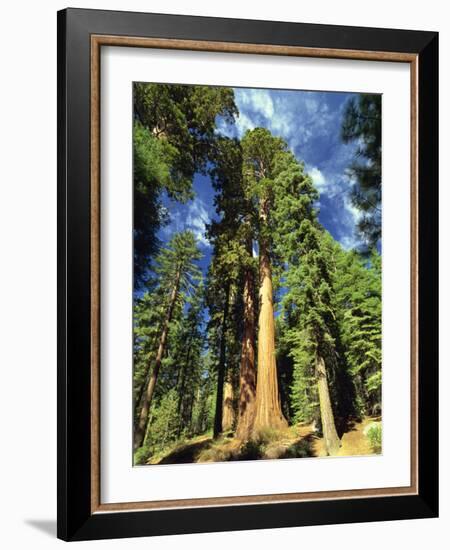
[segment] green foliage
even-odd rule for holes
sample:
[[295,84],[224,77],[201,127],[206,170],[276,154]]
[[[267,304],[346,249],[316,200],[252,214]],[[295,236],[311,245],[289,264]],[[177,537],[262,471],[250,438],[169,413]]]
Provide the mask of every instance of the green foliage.
[[290,354],[293,360],[293,374],[290,392],[290,397],[292,405],[293,415],[292,419],[294,423],[305,422],[310,422],[318,416],[319,412],[319,405],[315,373],[314,352],[311,342],[304,331],[299,331],[291,330],[286,333],[286,340],[289,342]]
[[[379,370],[373,374],[368,376],[366,382],[366,387],[368,392],[371,393],[380,392],[381,388],[382,379],[382,375],[381,370]],[[377,366],[379,365],[381,366],[382,365],[379,361]]]
[[191,197],[191,180],[181,177],[174,177],[172,166],[178,151],[167,141],[159,140],[145,127],[139,121],[135,121],[133,140],[134,196],[133,228],[134,234],[134,260],[135,278],[137,283],[144,281],[147,275],[149,260],[158,251],[159,243],[156,236],[158,229],[168,221],[167,213],[162,207],[160,197],[164,189],[172,199],[184,202]]
[[343,141],[347,142],[358,141],[358,148],[354,160],[348,170],[350,178],[354,182],[352,192],[352,203],[364,214],[359,222],[358,227],[361,234],[370,248],[376,245],[381,236],[381,153],[382,149],[381,136],[381,95],[360,94],[357,100],[353,98],[347,104],[342,124],[341,133]]
[[178,398],[175,388],[166,392],[157,404],[153,405],[150,412],[151,416],[151,421],[144,442],[143,446],[136,450],[134,457],[134,463],[137,465],[146,463],[150,457],[164,449],[178,439],[178,410],[177,406]]
[[275,179],[280,171],[280,162],[283,157],[290,154],[287,149],[287,144],[283,139],[273,136],[266,128],[258,128],[247,131],[243,137],[241,142],[243,158],[243,190],[248,206],[248,219],[251,229],[252,238],[257,241],[266,248],[273,262],[272,237],[273,230],[272,217],[272,210],[276,186]]
[[216,117],[220,116],[230,123],[238,113],[234,100],[234,93],[230,88],[201,86],[152,84],[142,83],[134,83],[134,106],[136,117],[156,138],[165,140],[178,152],[172,163],[172,170],[176,178],[185,178],[192,179],[195,172],[204,170],[210,154],[212,143],[215,137]]
[[379,454],[382,449],[382,422],[371,423],[366,433],[366,434],[374,453]]
[[142,285],[146,280],[151,261],[160,244],[156,236],[158,229],[168,221],[168,216],[161,204],[161,196],[164,190],[170,199],[184,202],[192,197],[192,182],[195,172],[204,172],[212,154],[215,139],[216,117],[220,116],[231,122],[238,111],[235,105],[233,91],[229,88],[135,83],[133,90],[134,111],[135,117],[133,141],[134,189],[134,270],[136,287]]
[[150,451],[149,447],[144,445],[136,450],[134,454],[133,464],[136,466],[139,465],[145,465],[148,459],[150,452]]
[[377,252],[373,251],[369,260],[363,259],[355,251],[346,252],[336,247],[337,261],[337,274],[335,278],[334,288],[339,309],[339,320],[341,337],[349,370],[355,381],[363,411],[367,414],[371,414],[374,407],[381,405],[381,367],[382,357],[381,340],[382,336],[381,331],[381,258]]
[[148,432],[146,441],[153,449],[164,448],[170,442],[175,440],[178,435],[178,396],[175,389],[172,389],[163,395],[158,406],[151,411],[152,417],[151,428]]

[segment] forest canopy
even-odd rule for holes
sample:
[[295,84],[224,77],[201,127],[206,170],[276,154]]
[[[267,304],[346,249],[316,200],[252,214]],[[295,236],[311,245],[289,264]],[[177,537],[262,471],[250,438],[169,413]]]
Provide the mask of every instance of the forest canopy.
[[381,453],[381,303],[381,97],[371,95],[240,89],[220,87],[135,83],[133,91],[134,225],[134,338],[133,343],[134,461],[135,465],[372,454]]

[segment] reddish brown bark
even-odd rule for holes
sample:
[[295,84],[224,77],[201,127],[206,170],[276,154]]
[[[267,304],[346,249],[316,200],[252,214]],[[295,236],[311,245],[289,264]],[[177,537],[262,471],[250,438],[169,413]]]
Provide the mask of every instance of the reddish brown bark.
[[[238,417],[236,431],[236,437],[242,440],[246,440],[250,437],[254,422],[256,411],[256,381],[255,348],[255,314],[254,291],[254,276],[252,270],[248,268],[245,274],[243,297],[244,306],[243,333],[241,352],[239,392]],[[250,256],[251,254],[251,241],[250,243]]]
[[[260,281],[259,296],[260,306],[258,324],[258,374],[256,396],[256,415],[253,430],[255,434],[262,429],[267,428],[281,429],[287,426],[287,422],[282,413],[278,385],[275,351],[275,331],[271,264],[266,240],[262,237],[259,242],[260,264]],[[262,201],[260,218],[264,227],[267,221],[268,214],[267,210],[268,206],[267,201]]]

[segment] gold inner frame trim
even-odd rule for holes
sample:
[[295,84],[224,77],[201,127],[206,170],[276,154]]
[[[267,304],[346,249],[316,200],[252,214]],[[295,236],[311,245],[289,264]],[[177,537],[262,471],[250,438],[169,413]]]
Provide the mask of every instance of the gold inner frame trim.
[[[418,157],[418,58],[417,54],[390,52],[336,49],[189,40],[133,37],[109,35],[91,35],[90,100],[91,126],[90,130],[91,228],[91,443],[91,513],[118,512],[122,511],[204,507],[234,505],[241,505],[355,498],[418,495]],[[411,283],[411,425],[410,486],[382,488],[241,496],[112,503],[101,503],[100,494],[100,349],[100,217],[101,213],[100,138],[100,88],[101,84],[100,53],[102,46],[132,47],[231,53],[380,61],[408,63],[410,67],[411,113],[410,117],[411,151],[410,221],[411,227],[410,253],[411,257],[410,277]]]

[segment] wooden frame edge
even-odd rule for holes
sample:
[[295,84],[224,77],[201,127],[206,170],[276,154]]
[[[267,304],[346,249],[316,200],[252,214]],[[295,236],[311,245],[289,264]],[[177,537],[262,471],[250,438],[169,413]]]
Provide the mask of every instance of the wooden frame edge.
[[90,224],[91,234],[90,242],[91,264],[90,280],[91,284],[91,473],[91,513],[95,512],[100,506],[100,335],[100,290],[101,270],[100,253],[100,216],[101,212],[100,149],[100,45],[92,40],[91,44],[90,91],[90,155],[90,168],[91,188],[90,192],[91,208],[90,212],[91,216]]
[[140,37],[93,34],[91,38],[91,46],[95,47],[102,46],[113,46],[132,47],[159,48],[177,50],[185,50],[211,52],[234,53],[304,57],[315,57],[335,59],[345,59],[402,62],[414,62],[416,54],[397,52],[324,48],[317,48],[297,46],[291,46],[213,41],[178,39],[154,38],[144,38]]
[[[91,259],[91,469],[91,514],[127,511],[193,508],[309,501],[388,497],[418,495],[418,353],[418,143],[418,87],[419,55],[410,53],[319,48],[209,41],[187,40],[92,34],[90,44],[91,49],[90,62],[90,121],[91,233],[90,247]],[[101,46],[141,47],[214,52],[362,60],[410,63],[410,109],[411,191],[410,204],[411,238],[410,242],[411,320],[411,486],[401,487],[261,495],[114,503],[102,505],[100,495],[100,218],[100,52]]]

